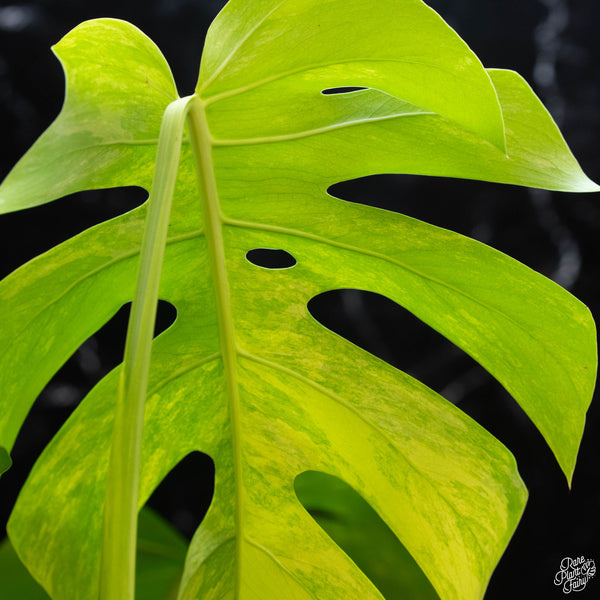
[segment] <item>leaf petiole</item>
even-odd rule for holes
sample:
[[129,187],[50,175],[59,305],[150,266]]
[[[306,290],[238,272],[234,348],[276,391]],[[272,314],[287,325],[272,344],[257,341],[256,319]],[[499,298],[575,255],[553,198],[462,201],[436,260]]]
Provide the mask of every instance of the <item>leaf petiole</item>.
[[127,333],[124,357],[119,383],[112,437],[104,509],[99,594],[99,600],[133,600],[135,592],[135,562],[136,552],[138,500],[143,422],[160,279],[186,116],[194,96],[174,100],[166,109],[161,124],[152,186],[149,198],[136,284]]

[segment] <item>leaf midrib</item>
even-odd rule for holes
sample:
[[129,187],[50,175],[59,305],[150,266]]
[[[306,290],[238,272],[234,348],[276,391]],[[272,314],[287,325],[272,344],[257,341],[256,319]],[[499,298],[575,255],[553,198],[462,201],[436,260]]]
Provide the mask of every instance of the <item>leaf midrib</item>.
[[237,349],[235,339],[231,301],[224,246],[223,233],[224,218],[221,212],[212,158],[213,140],[208,125],[204,103],[197,96],[195,102],[191,105],[188,118],[190,140],[195,158],[210,265],[215,291],[219,333],[228,402],[232,438],[231,442],[235,493],[235,528],[236,534],[235,589],[234,598],[241,598],[241,574],[244,521],[243,503],[241,434],[240,403],[237,369]]

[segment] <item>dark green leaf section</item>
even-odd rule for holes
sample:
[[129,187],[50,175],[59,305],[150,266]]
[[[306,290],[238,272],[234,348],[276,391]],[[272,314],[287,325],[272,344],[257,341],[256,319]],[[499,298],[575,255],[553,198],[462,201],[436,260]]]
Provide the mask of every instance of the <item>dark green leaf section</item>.
[[11,467],[12,463],[10,456],[7,452],[5,448],[0,447],[0,475],[6,471]]
[[9,539],[5,538],[0,544],[0,597],[14,600],[49,600],[50,597],[46,594],[42,587],[36,582],[19,559],[11,544]]
[[[527,495],[511,454],[496,439],[430,389],[321,327],[306,310],[311,298],[327,290],[352,287],[380,293],[403,305],[472,355],[508,389],[544,434],[568,479],[572,474],[596,371],[595,329],[589,311],[568,293],[521,264],[480,243],[403,216],[343,202],[327,194],[329,186],[342,180],[385,172],[464,177],[574,191],[599,189],[583,174],[549,115],[520,77],[508,71],[485,71],[468,47],[420,0],[381,0],[376,11],[359,1],[231,0],[210,30],[198,84],[196,162],[187,144],[182,151],[159,296],[177,307],[177,321],[154,342],[143,437],[140,508],[172,467],[193,450],[208,453],[216,463],[215,498],[190,545],[178,600],[335,599],[382,600],[379,590],[308,514],[293,491],[297,476],[309,470],[327,473],[348,484],[373,508],[418,564],[443,600],[479,600],[522,514]],[[68,76],[64,111],[0,187],[2,211],[38,205],[76,190],[117,185],[150,186],[161,114],[176,93],[168,67],[156,47],[133,26],[107,18],[82,24],[56,46]],[[78,346],[132,297],[146,208],[141,208],[85,232],[22,267],[0,284],[1,348],[5,348],[0,375],[0,447],[9,451],[37,393]],[[101,522],[118,372],[117,368],[94,388],[39,458],[10,519],[9,531],[20,556],[55,600],[86,600],[97,596]],[[279,248],[297,261],[289,269],[261,269],[245,258],[252,248]],[[342,85],[370,88],[349,94],[323,95],[321,90]],[[347,518],[367,510],[361,503]]]
[[[165,521],[150,509],[146,508],[139,514],[137,566],[136,597],[142,600],[176,600],[184,563],[187,545],[180,535]],[[22,564],[7,537],[0,544],[0,597],[9,600],[46,600],[50,598]]]
[[404,600],[409,597],[418,600],[438,600],[438,595],[413,559],[382,519],[355,491],[342,481],[326,474],[310,471],[302,474],[295,480],[295,489],[299,499],[303,505],[317,522],[348,555],[376,586],[387,600]]
[[187,543],[173,527],[149,508],[145,508],[139,512],[136,570],[136,598],[143,600],[176,600],[180,581],[183,570],[187,548]]

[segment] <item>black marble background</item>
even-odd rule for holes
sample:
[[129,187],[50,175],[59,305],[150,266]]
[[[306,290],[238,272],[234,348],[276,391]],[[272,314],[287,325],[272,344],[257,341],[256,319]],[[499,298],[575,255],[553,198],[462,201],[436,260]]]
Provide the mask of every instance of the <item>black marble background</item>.
[[[582,555],[600,561],[598,464],[599,400],[592,403],[571,492],[546,444],[513,400],[474,361],[402,309],[383,298],[355,291],[333,292],[312,302],[311,309],[324,324],[421,380],[459,406],[497,436],[514,452],[531,495],[525,515],[491,582],[485,600],[564,597],[552,581],[562,557]],[[487,183],[407,176],[379,176],[337,186],[336,193],[348,199],[392,209],[465,234],[496,247],[564,285],[600,316],[599,258],[595,247],[600,229],[600,195],[555,194]],[[119,17],[135,23],[158,44],[171,65],[182,96],[193,92],[206,28],[223,4],[221,0],[177,0],[117,1],[41,0],[0,4],[0,179],[59,112],[63,98],[63,70],[48,48],[79,22],[93,17]],[[441,13],[489,67],[514,68],[528,79],[559,122],[567,140],[588,175],[600,182],[600,47],[597,30],[600,25],[600,4],[595,0],[430,0],[429,4]],[[84,344],[45,389],[26,422],[12,455],[15,465],[0,481],[0,518],[3,523],[36,456],[94,383],[121,361],[127,314],[126,307],[100,332]],[[95,223],[121,213],[142,202],[145,195],[135,188],[78,194],[41,207],[0,217],[0,276],[4,276],[29,259]],[[196,455],[178,467],[152,498],[152,503],[188,536],[194,531],[211,497],[211,461]],[[600,582],[596,577],[578,598],[599,598]],[[174,318],[168,306],[161,306],[159,320],[163,328]]]

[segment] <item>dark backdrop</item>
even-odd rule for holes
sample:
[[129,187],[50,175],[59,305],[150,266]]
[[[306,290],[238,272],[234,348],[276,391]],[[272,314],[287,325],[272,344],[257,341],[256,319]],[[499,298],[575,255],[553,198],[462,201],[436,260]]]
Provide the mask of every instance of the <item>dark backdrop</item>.
[[[314,315],[329,327],[428,384],[478,420],[514,452],[531,495],[525,515],[490,584],[486,599],[563,597],[563,593],[551,583],[562,557],[583,555],[600,561],[598,467],[599,401],[592,404],[571,493],[549,449],[513,400],[473,360],[385,298],[354,291],[328,293],[310,304]],[[595,246],[600,226],[600,195],[555,194],[493,184],[411,176],[379,176],[337,186],[335,192],[345,198],[397,210],[478,239],[504,251],[564,285],[587,304],[596,316],[600,315],[600,290],[597,283],[600,266]],[[41,0],[0,4],[0,178],[4,175],[59,112],[63,97],[63,74],[49,47],[83,19],[111,16],[126,19],[137,25],[159,45],[171,65],[182,96],[193,91],[206,28],[224,2],[220,0],[86,0]],[[529,80],[561,125],[567,140],[589,176],[600,182],[600,69],[596,29],[600,23],[600,7],[597,0],[432,0],[428,3],[442,14],[478,54],[486,66],[516,69]],[[93,384],[121,360],[127,311],[125,307],[100,333],[88,340],[50,383],[34,407],[13,452],[14,466],[0,482],[0,518],[4,522],[35,457]],[[0,217],[0,276],[4,276],[20,264],[89,226],[132,208],[145,199],[139,189],[81,193],[50,205]],[[211,462],[197,456],[183,463],[153,497],[153,504],[188,536],[196,527],[211,496]],[[578,597],[598,597],[600,581],[594,579]],[[173,318],[168,307],[159,310],[162,328]]]

